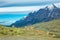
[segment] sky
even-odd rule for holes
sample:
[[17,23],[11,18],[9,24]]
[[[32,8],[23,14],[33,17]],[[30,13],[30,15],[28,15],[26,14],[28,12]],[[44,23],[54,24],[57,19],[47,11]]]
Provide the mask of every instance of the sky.
[[31,11],[29,12],[36,10],[37,10],[41,7],[39,6],[43,7],[42,6],[51,4],[56,3],[60,3],[60,0],[0,0],[0,12],[16,12],[20,11],[18,12],[24,11],[28,11],[26,12]]
[[29,12],[33,12],[39,10],[40,8],[44,8],[45,6],[57,3],[60,3],[60,0],[0,0],[0,23],[3,24],[9,24],[13,23],[18,20],[19,20],[24,17],[28,15]]

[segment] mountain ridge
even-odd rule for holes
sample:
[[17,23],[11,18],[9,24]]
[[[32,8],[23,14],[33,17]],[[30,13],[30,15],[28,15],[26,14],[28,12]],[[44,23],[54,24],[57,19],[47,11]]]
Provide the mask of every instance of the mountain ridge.
[[40,9],[37,11],[32,12],[28,14],[28,16],[23,19],[19,20],[9,26],[13,26],[13,25],[17,27],[19,27],[31,25],[36,24],[34,23],[45,22],[50,21],[56,19],[60,19],[60,8],[56,7],[53,3],[53,9],[50,10],[48,6],[47,6],[44,8]]

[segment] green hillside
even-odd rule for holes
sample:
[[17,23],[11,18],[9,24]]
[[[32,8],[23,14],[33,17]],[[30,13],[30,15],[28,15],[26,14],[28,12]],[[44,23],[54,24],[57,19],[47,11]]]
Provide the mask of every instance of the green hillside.
[[60,19],[56,20],[54,20],[52,21],[39,23],[32,25],[26,26],[23,28],[17,28],[13,26],[12,27],[8,27],[0,25],[0,36],[2,36],[3,34],[3,36],[7,35],[12,36],[13,35],[26,36],[38,36],[51,37],[60,38]]
[[32,25],[32,27],[35,27],[33,28],[38,29],[48,31],[53,31],[51,30],[56,31],[60,31],[60,19],[56,20],[54,20],[52,21],[39,23]]
[[46,32],[46,33],[49,32],[49,35],[55,35],[60,37],[60,19],[56,20],[54,20],[52,21],[39,23],[32,25],[31,25],[27,27],[32,27],[37,30],[42,30]]

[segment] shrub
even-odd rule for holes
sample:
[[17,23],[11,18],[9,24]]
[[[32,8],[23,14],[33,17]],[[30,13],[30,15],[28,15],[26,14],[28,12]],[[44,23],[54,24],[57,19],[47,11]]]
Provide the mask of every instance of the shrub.
[[56,35],[52,37],[54,38],[60,38],[60,35],[56,34]]

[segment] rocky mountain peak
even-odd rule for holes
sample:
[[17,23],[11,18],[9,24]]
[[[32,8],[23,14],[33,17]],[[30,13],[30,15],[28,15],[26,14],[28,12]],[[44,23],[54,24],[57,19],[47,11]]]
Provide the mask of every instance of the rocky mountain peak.
[[53,4],[52,8],[50,5],[51,9],[50,11],[49,6],[47,6],[44,8],[37,10],[39,11],[34,11],[32,14],[32,12],[28,14],[29,15],[25,18],[23,19],[25,20],[19,20],[12,24],[11,26],[14,25],[17,27],[21,26],[19,27],[25,26],[32,25],[36,23],[42,22],[46,22],[56,19],[60,19],[60,8],[57,7]]

